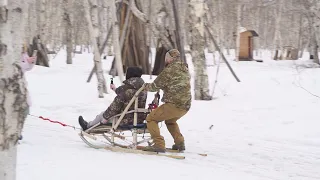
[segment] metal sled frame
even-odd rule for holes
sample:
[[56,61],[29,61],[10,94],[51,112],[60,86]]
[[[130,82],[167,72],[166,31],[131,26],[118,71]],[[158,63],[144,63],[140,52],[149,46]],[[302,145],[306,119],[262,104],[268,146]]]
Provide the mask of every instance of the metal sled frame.
[[[91,127],[85,131],[81,131],[79,134],[80,138],[89,146],[98,149],[102,148],[106,148],[106,146],[101,146],[90,143],[86,138],[87,137],[93,140],[98,140],[98,139],[95,135],[99,134],[100,135],[101,135],[109,142],[111,146],[116,146],[124,148],[137,149],[138,145],[149,141],[152,138],[147,138],[140,141],[138,141],[138,134],[143,134],[148,132],[146,128],[147,127],[142,128],[142,129],[137,126],[138,125],[137,123],[138,113],[150,113],[151,111],[152,110],[142,108],[138,108],[138,96],[140,92],[144,89],[144,84],[135,94],[126,107],[123,112],[119,114],[112,117],[110,119],[112,118],[112,125],[101,125],[101,123],[99,123]],[[124,141],[125,137],[120,135],[116,134],[116,132],[124,132],[127,131],[132,131],[133,140],[132,144],[127,145],[123,145],[116,142],[115,141],[115,137]],[[128,128],[124,129],[119,128],[119,125],[123,119],[126,114],[131,114],[129,113],[134,113],[134,119],[133,123],[132,128]],[[134,102],[134,110],[132,110],[128,111],[131,106]]]

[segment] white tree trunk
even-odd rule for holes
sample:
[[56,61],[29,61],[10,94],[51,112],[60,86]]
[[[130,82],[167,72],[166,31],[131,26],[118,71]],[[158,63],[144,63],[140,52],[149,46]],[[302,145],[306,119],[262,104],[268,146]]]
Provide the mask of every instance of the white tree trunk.
[[[113,16],[111,11],[111,7],[109,5],[107,8],[107,18],[108,28],[106,29],[111,30],[110,28],[112,27],[112,18]],[[112,46],[112,38],[109,38],[107,42],[107,46],[106,51],[108,56],[113,56],[114,54],[114,52]],[[111,35],[112,37],[112,34]]]
[[37,5],[39,9],[40,13],[38,13],[38,30],[40,37],[42,43],[46,46],[47,41],[46,38],[47,23],[46,22],[46,0],[38,0],[37,3]]
[[206,61],[204,51],[205,44],[204,29],[204,23],[203,19],[205,11],[204,8],[204,1],[202,0],[190,0],[189,3],[190,20],[191,20],[190,24],[191,34],[192,35],[191,40],[191,51],[192,59],[195,69],[195,99],[198,100],[210,100],[212,99],[209,93],[208,74],[207,76]]
[[97,0],[89,0],[91,4],[91,20],[94,34],[94,38],[95,37],[97,38],[99,35],[99,22],[98,11],[98,7]]
[[[219,20],[218,18],[222,16],[217,16],[216,18],[216,14],[219,12],[214,8],[218,8],[218,5],[217,5],[219,2],[215,2],[218,3],[216,4],[213,3],[216,1],[210,0],[212,1],[207,1],[207,5],[209,10],[208,11],[206,14],[206,22],[210,27],[214,27],[215,31],[217,32],[217,30],[219,27]],[[214,45],[210,38],[210,37],[206,32],[206,44],[208,49],[208,53],[212,53],[213,63],[213,65],[216,65],[216,61],[215,50]],[[219,34],[218,33],[214,33],[217,34]]]
[[119,41],[119,23],[117,17],[115,2],[115,0],[111,0],[110,4],[111,6],[111,11],[113,26],[112,30],[113,34],[112,33],[113,41],[113,45],[115,57],[117,70],[117,73],[119,77],[121,82],[125,81],[124,80],[124,77],[122,61],[121,54],[121,49]]
[[310,8],[308,14],[309,23],[311,27],[311,36],[312,40],[311,45],[312,43],[312,49],[311,51],[314,56],[314,62],[318,64],[320,64],[319,55],[319,47],[318,49],[319,44],[319,40],[320,40],[319,36],[320,29],[319,31],[320,23],[320,12],[319,14],[320,3],[316,1],[312,1],[311,3],[310,1]]
[[63,14],[65,28],[66,46],[67,57],[66,62],[68,64],[72,64],[72,53],[73,49],[72,44],[72,27],[70,14],[69,10],[70,8],[69,3],[70,5],[71,0],[63,0],[63,2],[64,16]]
[[[278,9],[276,11],[276,19],[275,26],[274,43],[274,60],[276,60],[278,59],[280,54],[281,54],[282,45],[281,38],[280,24],[281,22],[282,14],[283,0],[279,0],[278,3]],[[275,52],[279,51],[278,52],[278,53]]]
[[86,20],[87,20],[88,28],[89,33],[91,41],[91,45],[93,46],[94,50],[94,61],[96,69],[96,72],[98,84],[98,88],[99,98],[103,98],[105,96],[103,95],[104,89],[104,82],[103,71],[102,66],[101,57],[97,43],[96,36],[95,36],[97,32],[95,32],[93,26],[92,21],[90,16],[89,7],[89,0],[83,0],[84,4],[84,8]]
[[26,3],[22,0],[9,0],[9,4],[7,0],[0,0],[0,180],[16,180],[16,174],[17,146],[18,137],[20,136],[27,113],[28,106],[27,101],[27,91],[23,74],[19,65],[21,56],[24,30],[24,17],[22,13],[26,11]]
[[240,35],[241,23],[242,10],[242,6],[243,6],[241,2],[239,1],[241,0],[238,0],[237,5],[237,19],[236,36],[236,41],[235,56],[235,60],[238,61],[239,61],[240,45],[240,37],[241,39]]
[[[218,28],[219,26],[218,35],[218,43],[222,52],[224,49],[224,41],[222,41],[224,38],[225,37],[223,28],[223,24],[224,20],[222,15],[221,17],[219,14],[218,19]],[[222,0],[218,0],[218,13],[221,14],[223,13],[222,4]],[[220,59],[222,58],[220,57],[219,57]]]
[[302,37],[301,39],[302,33],[303,18],[303,17],[304,16],[300,15],[299,31],[298,35],[298,39],[297,44],[298,44],[298,48],[297,48],[299,52],[298,54],[298,58],[301,58],[303,54],[302,42],[301,41]]

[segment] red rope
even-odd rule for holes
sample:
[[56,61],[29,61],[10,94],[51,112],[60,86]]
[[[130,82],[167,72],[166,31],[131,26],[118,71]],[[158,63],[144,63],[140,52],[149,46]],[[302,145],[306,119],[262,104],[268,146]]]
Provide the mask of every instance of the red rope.
[[59,121],[55,121],[48,118],[46,118],[42,116],[37,116],[29,114],[31,116],[39,118],[43,120],[48,121],[52,123],[56,123],[61,125],[65,127],[65,126],[74,128],[75,129],[80,129],[70,125],[68,125]]
[[45,118],[41,116],[38,117],[38,118],[49,121],[49,122],[53,123],[57,123],[63,126],[69,126],[61,122],[57,121],[50,120],[49,118]]

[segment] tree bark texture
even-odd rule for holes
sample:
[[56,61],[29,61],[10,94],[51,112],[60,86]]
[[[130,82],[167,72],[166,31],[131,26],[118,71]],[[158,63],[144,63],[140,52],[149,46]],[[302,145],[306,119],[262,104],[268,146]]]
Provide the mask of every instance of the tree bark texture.
[[27,91],[23,73],[20,66],[20,61],[24,36],[24,20],[23,22],[24,16],[23,14],[27,6],[23,0],[12,0],[8,2],[7,0],[0,0],[0,180],[15,180],[16,178],[17,142],[21,133],[27,113],[28,106],[27,101]]
[[83,0],[84,4],[85,15],[88,25],[88,30],[89,34],[91,37],[91,45],[93,46],[94,50],[94,62],[96,69],[97,78],[98,84],[98,96],[99,98],[103,98],[104,97],[103,92],[104,94],[104,86],[103,84],[105,83],[103,75],[103,71],[102,66],[101,57],[97,43],[96,33],[94,30],[92,22],[90,15],[89,8],[89,0]]
[[194,65],[195,71],[195,77],[194,75],[195,81],[195,94],[194,98],[197,100],[211,100],[212,98],[209,94],[209,85],[207,72],[206,65],[206,61],[204,51],[205,46],[204,29],[203,15],[204,11],[204,1],[202,0],[190,0],[189,8],[190,16],[191,36],[192,34],[191,41],[191,50],[192,60]]
[[65,25],[66,44],[66,48],[67,56],[66,63],[68,64],[72,64],[72,49],[73,51],[72,42],[72,27],[70,15],[69,9],[70,9],[69,3],[70,5],[71,0],[63,0],[63,4],[64,12],[63,18]]
[[240,37],[241,39],[240,35],[241,23],[242,10],[242,6],[243,6],[240,0],[238,0],[237,3],[237,19],[236,23],[237,21],[236,32],[236,38],[235,59],[237,61],[239,61],[240,43]]
[[111,3],[111,13],[113,25],[112,32],[113,41],[113,45],[115,57],[116,62],[115,63],[117,68],[116,68],[121,82],[124,81],[124,77],[122,61],[121,53],[121,49],[119,41],[119,23],[117,17],[117,13],[116,9],[115,0],[111,0],[110,5]]
[[279,54],[281,54],[282,48],[281,32],[280,29],[282,14],[283,0],[279,0],[278,3],[278,7],[275,11],[276,15],[277,14],[275,22],[275,26],[274,41],[274,49],[275,53],[274,56],[274,60],[278,60],[279,58]]
[[[143,18],[145,18],[144,14],[140,11],[141,7],[138,1],[136,3],[128,5],[124,3],[121,5],[122,7],[118,13],[120,17],[120,27],[121,31],[120,45],[123,69],[126,70],[128,67],[135,66],[141,67],[143,71],[143,74],[149,74],[150,70],[149,57],[150,49],[148,45],[147,30],[148,30],[147,25],[144,21],[139,18]],[[113,70],[116,63],[116,61],[111,69]],[[119,74],[117,73],[111,72],[114,75]],[[131,12],[127,10],[130,8]],[[136,13],[137,15],[142,17],[137,17]],[[131,2],[135,0],[131,0]],[[116,53],[116,48],[115,51]]]

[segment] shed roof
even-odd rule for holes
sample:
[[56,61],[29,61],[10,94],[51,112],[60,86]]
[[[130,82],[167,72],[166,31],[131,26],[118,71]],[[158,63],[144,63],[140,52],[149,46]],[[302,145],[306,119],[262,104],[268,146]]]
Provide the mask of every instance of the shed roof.
[[252,30],[246,30],[249,31],[252,35],[253,36],[258,37],[259,36],[256,31]]
[[240,34],[245,33],[249,33],[252,35],[250,36],[256,37],[260,36],[255,32],[257,31],[251,30],[247,30],[240,33]]

